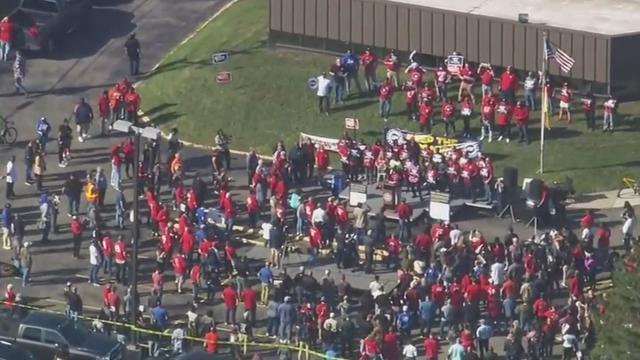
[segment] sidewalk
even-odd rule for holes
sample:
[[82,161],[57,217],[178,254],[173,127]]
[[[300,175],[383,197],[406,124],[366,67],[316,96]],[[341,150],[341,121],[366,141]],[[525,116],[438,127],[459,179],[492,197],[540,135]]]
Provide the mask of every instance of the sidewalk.
[[577,210],[596,209],[600,210],[607,209],[622,208],[625,202],[628,201],[634,207],[640,205],[640,195],[635,195],[631,189],[624,189],[618,198],[618,190],[614,190],[588,194],[583,195],[575,199],[575,201],[567,206],[567,209],[572,210]]

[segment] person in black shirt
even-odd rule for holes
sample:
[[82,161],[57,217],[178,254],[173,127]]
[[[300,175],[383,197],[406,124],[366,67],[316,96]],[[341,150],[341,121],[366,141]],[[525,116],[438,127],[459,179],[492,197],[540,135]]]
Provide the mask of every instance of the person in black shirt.
[[58,163],[60,167],[67,167],[68,156],[70,149],[72,138],[72,129],[69,125],[67,118],[64,118],[63,123],[59,126],[58,133]]
[[77,179],[75,175],[71,174],[68,179],[65,183],[63,189],[63,193],[67,196],[69,205],[68,216],[77,214],[79,211],[79,204],[82,192],[83,184]]
[[141,47],[139,42],[136,37],[136,33],[132,33],[127,40],[124,45],[126,55],[128,56],[130,69],[130,75],[134,76],[139,74],[139,67],[140,61]]

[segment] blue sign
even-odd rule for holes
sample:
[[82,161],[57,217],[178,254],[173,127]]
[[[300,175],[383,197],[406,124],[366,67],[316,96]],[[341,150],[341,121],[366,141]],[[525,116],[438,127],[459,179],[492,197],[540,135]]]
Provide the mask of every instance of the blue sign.
[[221,64],[226,63],[228,62],[230,57],[228,52],[222,52],[221,53],[217,53],[213,55],[212,56],[212,64]]

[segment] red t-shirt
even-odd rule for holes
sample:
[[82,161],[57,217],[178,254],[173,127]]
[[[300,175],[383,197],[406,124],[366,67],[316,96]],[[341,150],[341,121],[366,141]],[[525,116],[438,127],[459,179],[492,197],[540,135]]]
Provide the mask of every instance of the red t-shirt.
[[529,108],[525,106],[516,106],[514,110],[514,117],[518,125],[524,125],[528,123],[529,119]]
[[440,346],[438,340],[435,338],[428,338],[424,341],[425,355],[427,359],[428,360],[436,360],[438,357]]
[[498,112],[498,117],[497,121],[498,125],[500,125],[505,126],[509,124],[513,113],[513,108],[514,107],[509,104],[505,103],[499,103],[496,109],[497,114]]
[[487,70],[486,70],[482,72],[481,77],[481,83],[486,86],[491,86],[494,80],[494,76],[491,71]]
[[461,68],[459,72],[460,77],[461,77],[463,82],[467,84],[472,84],[474,81],[475,76],[475,72],[470,68]]
[[242,297],[244,305],[245,310],[251,310],[256,309],[257,303],[257,299],[256,301],[257,296],[255,291],[251,288],[245,288],[243,292],[242,293]]
[[218,349],[218,345],[219,337],[216,331],[209,331],[205,336],[206,351],[211,354],[216,353],[217,353]]
[[382,101],[387,101],[391,99],[393,95],[394,87],[390,84],[384,84],[380,87],[379,92],[379,100]]
[[514,73],[510,73],[506,72],[501,75],[501,90],[507,92],[515,91],[518,83],[518,79],[516,74]]
[[233,287],[229,286],[227,286],[223,291],[222,295],[225,306],[228,309],[234,309],[237,307],[238,295],[236,291]]
[[454,116],[456,111],[455,106],[451,103],[444,103],[441,110],[443,119],[447,121],[451,120]]

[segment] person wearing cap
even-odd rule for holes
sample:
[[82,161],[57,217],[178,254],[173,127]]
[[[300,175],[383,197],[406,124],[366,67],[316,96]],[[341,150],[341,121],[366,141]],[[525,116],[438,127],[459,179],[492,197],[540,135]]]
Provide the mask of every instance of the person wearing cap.
[[86,101],[83,96],[79,101],[79,103],[75,105],[73,112],[74,117],[77,128],[78,140],[83,143],[89,136],[88,132],[90,125],[93,120],[94,116],[93,111],[91,107]]

